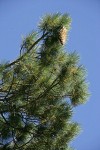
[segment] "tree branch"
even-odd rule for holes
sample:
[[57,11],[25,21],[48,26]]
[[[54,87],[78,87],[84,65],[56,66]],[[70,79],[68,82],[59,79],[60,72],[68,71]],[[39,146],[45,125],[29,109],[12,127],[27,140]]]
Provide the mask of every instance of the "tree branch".
[[30,52],[33,47],[45,37],[48,33],[43,34],[35,43],[34,41],[33,45],[28,49],[29,50],[25,53],[20,57],[11,63],[6,65],[6,69],[8,67],[10,67],[16,63],[17,63],[21,60],[22,60],[25,55]]

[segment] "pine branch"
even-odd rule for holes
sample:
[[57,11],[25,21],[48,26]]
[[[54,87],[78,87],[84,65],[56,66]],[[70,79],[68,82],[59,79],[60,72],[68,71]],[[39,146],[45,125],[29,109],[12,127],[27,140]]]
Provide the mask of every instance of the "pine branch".
[[16,147],[19,148],[17,143],[15,139],[14,132],[12,129],[12,135],[13,141]]
[[56,78],[48,88],[35,99],[37,100],[41,98],[41,97],[46,96],[46,95],[52,88],[58,84],[58,83],[59,82],[55,83],[56,82],[58,78]]
[[5,117],[4,116],[2,112],[1,111],[1,115],[4,120],[6,124],[9,124]]
[[34,43],[33,44],[28,50],[26,53],[25,53],[20,57],[11,63],[6,65],[5,68],[11,67],[13,65],[17,63],[25,57],[27,53],[29,53],[33,47],[41,41],[48,33],[48,32],[44,34]]
[[11,84],[7,93],[4,99],[5,101],[7,99],[8,95],[9,95],[13,85],[14,78],[14,74],[13,73],[13,78]]
[[30,140],[25,143],[17,148],[15,148],[19,150],[19,148],[22,148],[28,144],[33,140],[34,136],[34,134],[30,139]]

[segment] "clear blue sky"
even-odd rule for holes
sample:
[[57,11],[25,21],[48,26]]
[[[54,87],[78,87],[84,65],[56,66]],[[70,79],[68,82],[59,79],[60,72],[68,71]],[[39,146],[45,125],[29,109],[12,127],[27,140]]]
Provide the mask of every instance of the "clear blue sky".
[[34,29],[35,30],[40,18],[46,13],[55,13],[53,12],[69,13],[72,18],[72,23],[71,30],[69,34],[69,40],[66,48],[70,51],[76,50],[80,55],[81,59],[81,63],[84,64],[87,69],[88,73],[88,77],[87,78],[90,83],[91,96],[88,102],[84,105],[79,106],[75,110],[74,118],[73,119],[81,124],[83,131],[71,144],[78,150],[100,150],[100,107],[100,86],[99,88],[100,80],[100,24],[100,0],[15,0],[0,0],[0,60],[12,60],[16,59],[19,55],[19,51],[22,38],[21,37],[22,35],[25,36]]

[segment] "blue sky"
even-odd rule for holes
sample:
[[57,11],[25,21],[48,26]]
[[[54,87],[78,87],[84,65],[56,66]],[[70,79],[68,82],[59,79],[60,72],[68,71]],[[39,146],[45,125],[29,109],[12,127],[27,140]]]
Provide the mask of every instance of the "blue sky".
[[46,13],[53,13],[58,12],[65,13],[69,13],[72,19],[72,24],[71,29],[69,33],[69,39],[66,48],[68,51],[72,51],[76,50],[79,54],[81,58],[81,64],[84,64],[86,68],[88,73],[87,80],[90,82],[89,89],[91,93],[91,96],[88,102],[84,105],[78,107],[74,109],[75,113],[73,119],[81,124],[83,130],[81,134],[71,143],[77,150],[100,150],[100,145],[99,141],[100,137],[100,94],[99,88],[100,73],[99,69],[100,61],[99,63],[100,57],[100,0],[43,0],[5,0],[0,0],[0,61],[7,60],[11,61],[15,59],[19,56],[19,52],[20,46],[22,40],[22,36],[26,36],[34,29],[35,29],[41,17]]

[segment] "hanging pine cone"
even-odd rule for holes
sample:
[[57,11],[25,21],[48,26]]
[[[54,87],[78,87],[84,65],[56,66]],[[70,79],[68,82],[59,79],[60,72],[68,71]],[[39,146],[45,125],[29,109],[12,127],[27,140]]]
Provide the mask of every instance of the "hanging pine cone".
[[59,39],[61,44],[64,45],[66,41],[66,38],[67,34],[66,36],[67,30],[64,26],[59,30]]

